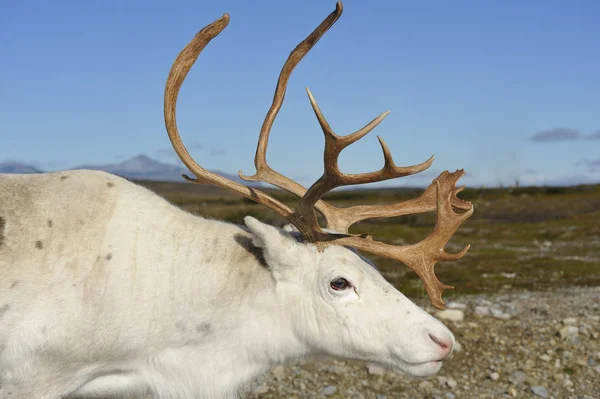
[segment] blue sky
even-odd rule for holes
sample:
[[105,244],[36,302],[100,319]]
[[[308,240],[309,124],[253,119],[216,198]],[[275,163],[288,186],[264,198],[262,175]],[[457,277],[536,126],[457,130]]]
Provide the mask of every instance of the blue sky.
[[[374,132],[343,152],[340,161],[345,172],[378,170],[383,161],[375,135],[385,138],[398,165],[420,163],[435,153],[437,161],[420,177],[399,179],[390,184],[428,183],[440,170],[466,168],[465,184],[477,185],[511,184],[518,178],[522,183],[600,182],[600,2],[594,1],[374,1],[346,0],[342,17],[298,66],[290,80],[286,100],[272,130],[268,159],[273,168],[308,185],[322,173],[323,137],[304,90],[308,85],[333,128],[341,135],[353,132],[384,110],[392,112]],[[184,83],[179,102],[178,119],[182,137],[199,163],[211,169],[252,174],[254,151],[260,126],[270,104],[279,71],[290,51],[335,8],[335,1],[122,1],[27,1],[3,2],[0,8],[0,160],[31,162],[46,170],[69,168],[82,164],[114,163],[142,153],[165,162],[176,163],[164,128],[162,106],[164,84],[173,59],[198,30],[227,12],[232,16],[229,27],[208,46]]]

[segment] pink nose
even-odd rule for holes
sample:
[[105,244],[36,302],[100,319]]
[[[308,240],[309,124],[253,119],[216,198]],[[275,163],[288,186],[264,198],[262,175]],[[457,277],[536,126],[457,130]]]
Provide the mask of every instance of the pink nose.
[[442,349],[442,359],[444,359],[450,355],[453,346],[450,338],[445,336],[441,337],[438,337],[430,333],[428,333],[430,339]]

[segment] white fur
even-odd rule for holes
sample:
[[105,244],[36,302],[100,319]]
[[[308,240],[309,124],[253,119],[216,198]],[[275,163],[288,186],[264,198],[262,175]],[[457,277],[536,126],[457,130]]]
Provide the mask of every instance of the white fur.
[[[313,353],[377,362],[423,377],[437,372],[452,349],[454,337],[446,327],[407,299],[382,277],[377,270],[354,251],[333,245],[320,253],[314,245],[298,242],[293,233],[267,225],[247,216],[246,228],[194,216],[181,210],[150,191],[113,175],[95,171],[73,171],[34,175],[0,175],[0,383],[0,399],[52,399],[60,397],[96,397],[152,393],[157,398],[234,398],[242,386],[274,365]],[[355,287],[335,292],[329,283],[338,276],[348,279]],[[446,349],[432,341],[429,333],[448,344]]]

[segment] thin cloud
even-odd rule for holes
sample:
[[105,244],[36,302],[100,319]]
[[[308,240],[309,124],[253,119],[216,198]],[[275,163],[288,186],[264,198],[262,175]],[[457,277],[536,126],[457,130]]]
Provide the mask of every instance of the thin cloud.
[[535,169],[525,169],[523,173],[523,175],[536,175],[540,173],[540,171]]
[[163,148],[156,151],[156,156],[160,158],[164,158],[173,159],[177,157],[177,156],[173,148]]
[[600,140],[600,130],[597,130],[597,131],[585,136],[584,137],[585,140]]
[[193,141],[188,144],[186,144],[186,147],[188,150],[197,151],[203,150],[205,147],[205,145],[198,141]]
[[577,130],[570,128],[562,127],[540,131],[536,133],[530,137],[530,141],[537,142],[548,142],[569,141],[573,141],[577,140],[581,138],[581,133]]
[[216,146],[211,147],[209,154],[214,157],[226,154],[226,149],[218,145],[214,145]]
[[588,172],[595,172],[600,171],[600,158],[594,159],[590,159],[586,158],[579,161],[575,164],[575,166],[582,167],[586,168]]
[[[162,148],[156,151],[156,155],[157,157],[165,159],[178,160],[179,158],[172,147],[165,147],[167,148]],[[193,141],[185,145],[188,151],[201,151],[205,149],[205,145],[197,141]]]

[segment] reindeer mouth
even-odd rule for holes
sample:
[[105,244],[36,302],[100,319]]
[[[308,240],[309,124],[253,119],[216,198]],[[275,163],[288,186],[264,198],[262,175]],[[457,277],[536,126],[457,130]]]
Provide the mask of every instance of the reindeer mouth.
[[426,377],[431,376],[437,374],[440,370],[442,366],[443,362],[442,360],[434,360],[421,363],[405,363],[405,366],[400,368],[403,371],[413,376],[418,377]]
[[442,358],[420,361],[408,361],[398,354],[392,353],[392,359],[391,366],[415,377],[426,377],[434,375],[438,373],[442,366],[445,359],[447,358]]

